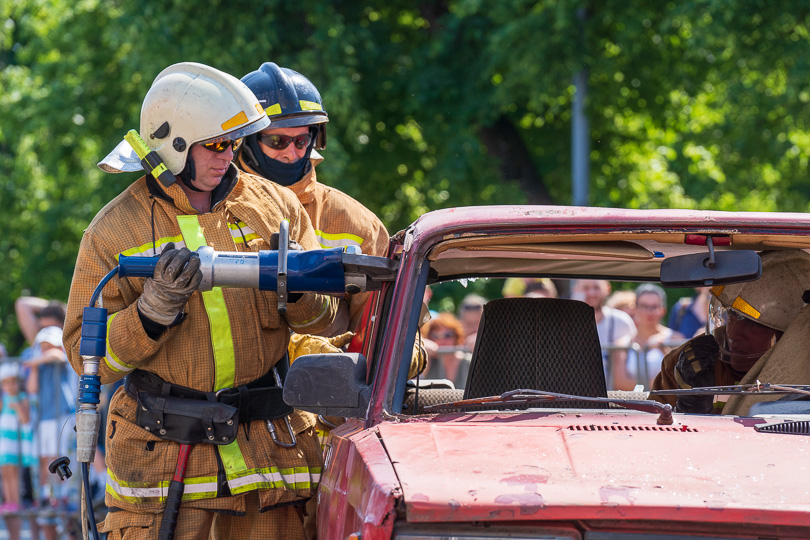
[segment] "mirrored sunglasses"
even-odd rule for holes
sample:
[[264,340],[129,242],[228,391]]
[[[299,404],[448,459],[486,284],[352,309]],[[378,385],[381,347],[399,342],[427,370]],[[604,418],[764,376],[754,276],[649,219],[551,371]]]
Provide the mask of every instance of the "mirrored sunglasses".
[[228,147],[232,146],[235,153],[239,147],[241,143],[242,139],[237,139],[235,140],[227,140],[202,144],[203,147],[208,150],[217,153],[222,153],[226,151]]
[[312,133],[305,133],[292,137],[292,136],[277,134],[260,134],[259,137],[264,144],[274,150],[285,150],[292,142],[298,150],[303,149],[309,145],[312,139]]

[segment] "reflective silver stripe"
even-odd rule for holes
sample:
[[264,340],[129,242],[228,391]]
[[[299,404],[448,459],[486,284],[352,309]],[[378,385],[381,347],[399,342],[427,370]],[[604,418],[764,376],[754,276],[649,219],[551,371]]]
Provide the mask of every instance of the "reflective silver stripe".
[[321,474],[309,470],[305,468],[300,472],[296,472],[282,473],[278,471],[265,470],[233,479],[228,481],[229,487],[233,493],[239,493],[260,487],[271,488],[279,488],[284,486],[288,486],[294,489],[298,488],[315,487],[320,481]]
[[[116,495],[123,499],[139,499],[156,498],[163,501],[168,496],[168,485],[164,486],[146,487],[129,487],[121,484],[116,481],[114,475],[109,475],[107,481],[107,487],[113,491]],[[211,497],[215,497],[217,493],[217,486],[216,482],[203,482],[195,483],[193,479],[186,479],[184,490],[184,498],[188,498],[188,495],[197,494],[206,494]]]

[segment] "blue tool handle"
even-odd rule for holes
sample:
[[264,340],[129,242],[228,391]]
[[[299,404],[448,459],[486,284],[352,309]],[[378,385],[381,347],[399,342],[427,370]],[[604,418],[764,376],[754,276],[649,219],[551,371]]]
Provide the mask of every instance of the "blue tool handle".
[[119,277],[152,277],[159,258],[158,256],[150,257],[119,255]]

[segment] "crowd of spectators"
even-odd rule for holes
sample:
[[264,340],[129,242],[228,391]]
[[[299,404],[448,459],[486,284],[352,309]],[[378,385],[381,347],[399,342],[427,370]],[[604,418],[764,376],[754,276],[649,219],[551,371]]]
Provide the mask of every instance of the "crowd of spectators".
[[[696,289],[695,295],[679,299],[668,313],[666,293],[659,285],[643,284],[635,289],[624,289],[612,292],[610,282],[603,280],[577,280],[571,284],[569,297],[586,302],[593,308],[609,388],[620,390],[648,389],[660,369],[663,356],[686,340],[704,330],[709,298],[709,288]],[[487,299],[477,294],[467,294],[459,304],[457,312],[430,310],[431,319],[421,327],[421,338],[428,354],[428,368],[422,376],[431,379],[448,379],[457,388],[463,388],[474,349],[479,324]],[[502,297],[529,297],[558,298],[558,289],[553,280],[546,278],[510,278],[505,280],[501,293]],[[425,296],[425,304],[429,303],[432,292]]]
[[[75,454],[74,412],[79,379],[68,364],[62,341],[65,308],[64,303],[31,296],[22,296],[15,301],[15,309],[18,325],[27,346],[16,356],[10,357],[5,346],[0,345],[0,478],[2,484],[0,509],[9,537],[13,540],[20,538],[23,520],[27,520],[30,538],[50,540],[67,535],[67,516],[76,513],[78,505],[77,477],[62,481],[48,471],[48,467],[57,457]],[[100,462],[92,471],[96,488],[104,483],[103,457],[99,454]]]

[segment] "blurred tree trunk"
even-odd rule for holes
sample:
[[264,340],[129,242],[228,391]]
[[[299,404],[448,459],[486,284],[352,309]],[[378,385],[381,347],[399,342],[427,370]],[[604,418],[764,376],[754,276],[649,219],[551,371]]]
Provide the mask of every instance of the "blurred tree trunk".
[[481,139],[487,150],[488,154],[498,159],[500,163],[500,173],[504,181],[516,181],[527,196],[528,204],[555,204],[542,178],[538,172],[531,155],[516,128],[505,115],[500,115],[493,125],[482,127],[480,131]]

